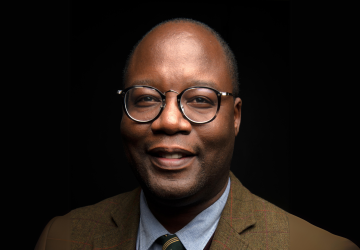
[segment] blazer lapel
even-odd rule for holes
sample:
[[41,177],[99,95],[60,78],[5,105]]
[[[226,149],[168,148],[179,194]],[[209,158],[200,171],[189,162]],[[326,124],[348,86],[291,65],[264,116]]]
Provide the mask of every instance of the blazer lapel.
[[140,214],[139,202],[140,192],[140,187],[129,193],[129,194],[123,201],[119,202],[119,205],[114,208],[111,212],[112,220],[116,223],[117,227],[113,230],[109,231],[102,235],[97,236],[94,240],[94,249],[110,249],[114,250],[119,249],[129,249],[131,250],[136,249],[137,232],[138,230]]
[[245,249],[252,249],[250,243],[240,234],[247,229],[253,226],[256,222],[255,218],[253,214],[253,205],[252,201],[251,194],[240,182],[233,174],[234,173],[230,172],[230,177],[231,183],[229,195],[225,206],[220,219],[211,245],[210,250],[227,249]]

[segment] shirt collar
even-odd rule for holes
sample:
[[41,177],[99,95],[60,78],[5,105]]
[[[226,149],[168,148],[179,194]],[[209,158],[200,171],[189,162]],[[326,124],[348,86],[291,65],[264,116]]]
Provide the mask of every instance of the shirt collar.
[[[176,234],[186,249],[203,249],[213,234],[216,228],[222,212],[227,200],[230,189],[230,177],[225,191],[219,199],[209,207],[196,216],[193,220],[180,230]],[[136,248],[140,250],[145,250],[149,249],[156,239],[165,234],[170,234],[153,215],[149,209],[143,192],[141,189],[140,202],[140,217],[138,237],[139,246]]]

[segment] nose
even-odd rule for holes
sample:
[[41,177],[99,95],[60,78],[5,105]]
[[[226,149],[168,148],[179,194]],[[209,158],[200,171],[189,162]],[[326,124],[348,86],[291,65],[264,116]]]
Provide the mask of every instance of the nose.
[[160,116],[156,120],[152,122],[151,128],[154,133],[165,133],[170,135],[178,133],[186,134],[190,133],[192,128],[190,122],[184,117],[182,113],[179,109],[177,103],[177,97],[176,93],[167,93],[166,104]]

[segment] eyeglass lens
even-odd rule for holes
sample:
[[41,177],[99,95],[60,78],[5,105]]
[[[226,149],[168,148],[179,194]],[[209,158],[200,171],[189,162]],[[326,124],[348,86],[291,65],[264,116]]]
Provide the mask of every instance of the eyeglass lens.
[[[191,120],[197,122],[205,122],[212,119],[216,114],[218,106],[218,98],[216,94],[213,90],[204,88],[194,88],[186,91],[182,96],[180,102],[184,114]],[[162,102],[162,97],[156,90],[145,87],[141,87],[137,88],[134,88],[128,91],[125,96],[125,105],[128,112],[131,117],[140,121],[147,121],[151,120],[157,116],[161,110]]]

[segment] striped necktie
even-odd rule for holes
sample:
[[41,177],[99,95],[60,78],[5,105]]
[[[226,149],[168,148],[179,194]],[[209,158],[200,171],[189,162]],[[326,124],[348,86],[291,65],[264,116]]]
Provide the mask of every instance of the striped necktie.
[[161,246],[162,244],[162,250],[186,250],[180,241],[178,237],[174,234],[172,235],[165,235],[158,238],[157,241]]

